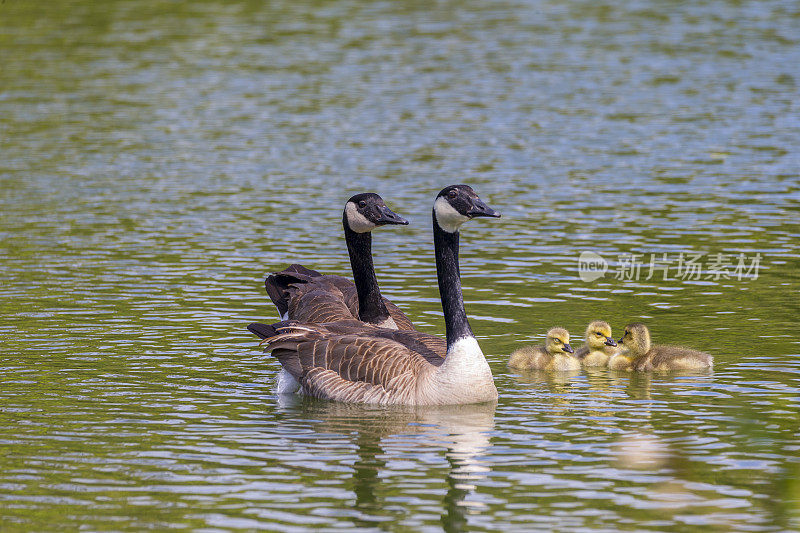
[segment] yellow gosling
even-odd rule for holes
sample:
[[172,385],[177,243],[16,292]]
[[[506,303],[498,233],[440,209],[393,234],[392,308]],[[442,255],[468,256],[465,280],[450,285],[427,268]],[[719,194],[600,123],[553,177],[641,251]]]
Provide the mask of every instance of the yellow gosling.
[[643,323],[631,323],[625,327],[624,333],[619,342],[620,354],[611,358],[609,362],[609,368],[616,370],[629,370],[641,372],[654,371],[689,370],[713,368],[713,357],[709,354],[687,348],[672,346],[652,345],[648,328]]
[[569,334],[567,330],[556,326],[548,331],[545,345],[539,346],[528,346],[515,350],[511,355],[508,366],[515,369],[526,370],[540,370],[567,371],[580,369],[580,361],[574,357],[574,351],[569,344]]
[[607,366],[610,358],[618,351],[616,342],[612,337],[612,332],[611,327],[607,322],[598,320],[590,323],[587,328],[585,336],[585,344],[575,352],[575,356],[580,360],[583,366],[588,367],[603,367]]

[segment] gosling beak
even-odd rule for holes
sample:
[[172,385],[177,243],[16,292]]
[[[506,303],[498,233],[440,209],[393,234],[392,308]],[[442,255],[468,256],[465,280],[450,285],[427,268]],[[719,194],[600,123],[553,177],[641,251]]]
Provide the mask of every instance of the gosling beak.
[[484,202],[479,198],[472,199],[472,204],[470,208],[467,212],[467,216],[471,218],[478,217],[491,217],[498,218],[502,215],[497,211],[491,208]]
[[619,344],[623,344],[623,338],[625,337],[621,338],[617,341],[615,341]]
[[614,347],[617,346],[617,342],[612,338],[608,337],[606,337],[605,345]]
[[569,344],[564,344],[563,346],[563,350],[568,353],[574,353],[574,351]]
[[386,205],[378,207],[379,212],[374,222],[377,226],[386,225],[408,225],[409,223],[407,220],[390,210]]

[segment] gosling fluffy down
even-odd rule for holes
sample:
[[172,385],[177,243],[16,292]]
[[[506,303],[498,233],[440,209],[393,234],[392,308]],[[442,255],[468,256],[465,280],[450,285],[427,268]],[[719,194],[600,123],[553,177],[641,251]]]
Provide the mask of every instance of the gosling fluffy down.
[[613,370],[623,370],[644,372],[652,371],[695,370],[713,368],[713,357],[709,354],[684,347],[652,345],[649,331],[646,325],[639,323],[631,323],[626,326],[622,337],[619,341],[620,352],[609,360],[609,368]]
[[585,344],[575,352],[575,357],[577,357],[585,367],[603,367],[607,366],[609,360],[618,350],[616,341],[612,337],[612,333],[611,326],[605,321],[598,320],[590,323],[587,328],[585,336]]
[[542,370],[567,371],[580,369],[580,361],[574,357],[574,351],[569,344],[569,334],[567,330],[559,327],[549,329],[547,333],[545,345],[535,346],[527,346],[516,350],[511,354],[508,366],[515,369],[526,370]]

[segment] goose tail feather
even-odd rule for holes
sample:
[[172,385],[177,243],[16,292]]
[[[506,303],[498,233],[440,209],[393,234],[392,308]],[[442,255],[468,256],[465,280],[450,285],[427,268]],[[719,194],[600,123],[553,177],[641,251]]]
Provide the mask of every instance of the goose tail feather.
[[306,339],[312,336],[318,336],[324,329],[311,326],[302,325],[292,321],[284,321],[272,324],[252,323],[247,326],[248,330],[256,335],[262,340],[261,344],[273,345],[277,342],[287,340]]
[[288,310],[290,295],[289,288],[291,284],[302,283],[307,283],[318,277],[324,276],[317,271],[309,269],[299,264],[293,264],[282,271],[269,275],[265,281],[265,288],[268,295],[278,310],[281,316],[285,317]]
[[278,334],[278,333],[274,326],[261,323],[252,323],[247,326],[248,330],[256,335],[261,339],[267,339],[274,336]]
[[292,321],[284,321],[268,325],[261,323],[252,323],[246,328],[262,339],[260,345],[266,345],[265,351],[271,351],[273,356],[276,357],[286,371],[299,381],[303,375],[303,370],[298,351],[298,345],[308,340],[321,338],[324,329],[302,325]]

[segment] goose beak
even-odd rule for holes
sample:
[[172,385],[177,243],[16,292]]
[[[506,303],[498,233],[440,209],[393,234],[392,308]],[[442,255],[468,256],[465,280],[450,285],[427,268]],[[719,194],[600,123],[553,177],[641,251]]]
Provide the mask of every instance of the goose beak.
[[484,202],[479,198],[472,199],[472,204],[466,215],[471,218],[478,217],[489,217],[500,218],[501,214],[497,211],[491,208]]
[[619,344],[623,344],[623,338],[621,338],[616,342]]
[[612,338],[608,337],[605,339],[607,339],[604,344],[608,346],[613,346],[611,347],[617,346],[617,342]]
[[379,212],[378,215],[374,221],[376,225],[408,225],[409,223],[407,220],[395,213],[385,206],[378,207]]
[[563,346],[563,350],[568,353],[574,353],[574,351],[569,344],[564,344]]

